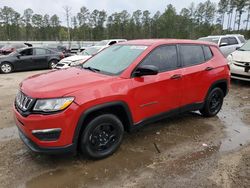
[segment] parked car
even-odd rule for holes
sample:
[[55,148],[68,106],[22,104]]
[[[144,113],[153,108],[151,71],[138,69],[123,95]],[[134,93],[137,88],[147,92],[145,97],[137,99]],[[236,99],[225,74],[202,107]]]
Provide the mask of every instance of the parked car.
[[125,39],[111,39],[107,40],[103,40],[95,44],[95,46],[110,46],[116,44],[117,43],[124,42],[128,41]]
[[56,65],[64,56],[61,52],[57,52],[49,49],[41,48],[36,48],[28,47],[30,48],[25,48],[17,50],[8,55],[4,56],[0,56],[0,69],[2,73],[10,73],[14,71],[27,70],[42,69],[51,68],[51,69],[55,67]]
[[25,43],[22,44],[22,43],[18,44],[8,44],[3,46],[0,50],[0,54],[5,55],[7,55],[18,49],[27,47],[28,46],[32,46],[31,44]]
[[228,56],[229,63],[231,71],[231,78],[248,81],[250,81],[250,40],[248,40],[244,45]]
[[49,43],[51,44],[46,44],[42,46],[42,47],[50,49],[54,51],[60,52],[64,54],[64,57],[68,57],[71,56],[71,53],[69,48],[65,45],[60,44],[56,43]]
[[222,52],[225,56],[226,57],[233,52],[238,48],[242,46],[245,42],[245,39],[243,35],[236,34],[234,35],[228,35],[212,36],[204,37],[197,40],[212,42],[218,44]]
[[75,152],[79,149],[87,156],[96,159],[104,158],[114,153],[122,142],[124,131],[136,130],[144,125],[172,115],[188,111],[200,110],[201,114],[207,117],[215,116],[221,109],[224,97],[227,95],[230,81],[230,74],[227,60],[220,51],[217,45],[205,42],[187,40],[154,39],[150,40],[140,40],[130,41],[112,46],[95,55],[81,66],[38,75],[27,78],[22,82],[13,107],[15,120],[20,133],[20,137],[29,148],[35,152],[46,153]]
[[84,42],[81,46],[79,50],[78,49],[78,53],[80,53],[90,47],[95,46],[95,43],[91,42]]
[[93,46],[78,54],[79,55],[74,55],[63,59],[56,65],[56,69],[61,69],[68,68],[72,66],[76,66],[83,63],[93,56],[94,55],[106,48],[105,46]]
[[72,44],[70,46],[70,53],[73,54],[77,54],[79,51],[81,47],[80,44],[76,43]]

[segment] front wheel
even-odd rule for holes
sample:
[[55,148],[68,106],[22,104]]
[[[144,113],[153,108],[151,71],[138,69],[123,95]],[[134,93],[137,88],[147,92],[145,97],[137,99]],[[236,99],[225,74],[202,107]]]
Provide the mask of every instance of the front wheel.
[[49,67],[50,69],[54,69],[56,66],[58,62],[58,60],[51,60],[49,63]]
[[0,67],[2,73],[6,73],[4,74],[11,73],[13,70],[13,66],[9,63],[2,63]]
[[80,144],[80,148],[83,154],[84,154],[94,159],[99,159],[104,158],[114,153],[119,147],[121,143],[123,138],[124,128],[122,123],[117,116],[116,116],[112,114],[104,114],[98,116],[90,121],[87,125],[84,131],[81,136]]
[[214,88],[208,95],[205,102],[204,107],[200,110],[201,114],[205,116],[206,117],[212,117],[218,114],[221,109],[222,105],[223,105],[224,95],[223,91],[219,88]]

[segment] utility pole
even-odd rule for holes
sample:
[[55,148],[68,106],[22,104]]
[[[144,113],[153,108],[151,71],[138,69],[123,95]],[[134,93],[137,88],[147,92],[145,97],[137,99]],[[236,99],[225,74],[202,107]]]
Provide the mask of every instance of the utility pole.
[[67,34],[69,49],[71,45],[70,27],[70,17],[71,7],[67,6],[64,6],[63,8],[65,11],[66,20],[67,24]]

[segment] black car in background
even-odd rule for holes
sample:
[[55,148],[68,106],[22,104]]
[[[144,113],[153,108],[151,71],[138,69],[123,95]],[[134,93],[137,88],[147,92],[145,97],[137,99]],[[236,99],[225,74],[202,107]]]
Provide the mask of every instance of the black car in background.
[[25,48],[17,50],[13,52],[8,55],[2,56],[0,56],[0,71],[3,73],[9,73],[15,71],[25,70],[46,69],[48,68],[53,69],[60,60],[64,57],[63,53],[54,51],[50,49],[43,48],[37,47],[28,47],[30,48]]

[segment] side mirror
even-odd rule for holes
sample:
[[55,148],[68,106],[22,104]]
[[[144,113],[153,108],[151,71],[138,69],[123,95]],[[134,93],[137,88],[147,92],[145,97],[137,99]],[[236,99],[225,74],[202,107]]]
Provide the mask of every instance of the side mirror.
[[220,47],[227,46],[229,44],[227,43],[222,43],[221,42]]
[[136,77],[138,77],[150,75],[157,75],[159,71],[157,67],[153,65],[143,65],[145,66],[140,66],[135,70],[134,75]]
[[236,50],[238,50],[242,47],[236,47]]
[[19,59],[20,59],[21,55],[19,52],[16,57]]

